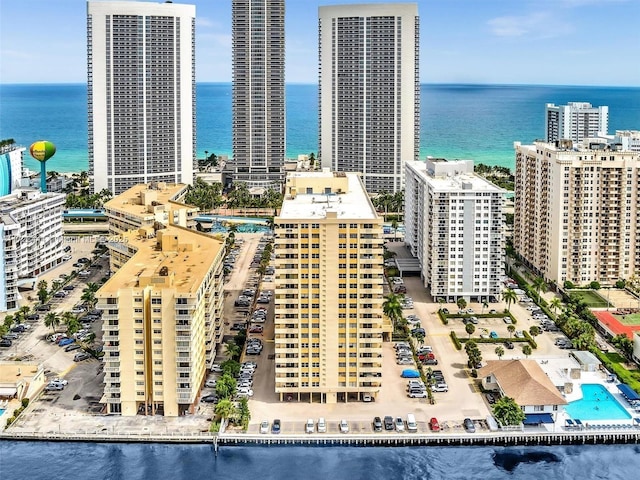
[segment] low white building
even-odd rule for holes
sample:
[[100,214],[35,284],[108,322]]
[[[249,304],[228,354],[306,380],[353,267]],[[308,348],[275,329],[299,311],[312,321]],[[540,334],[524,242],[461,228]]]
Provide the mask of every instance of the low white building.
[[500,279],[504,274],[504,224],[503,207],[505,190],[475,174],[472,160],[461,160],[451,161],[430,158],[425,162],[407,162],[405,178],[405,241],[413,256],[419,258],[424,285],[435,299],[442,298],[454,302],[461,298],[470,301],[488,301],[492,297],[499,298],[501,291]]
[[0,198],[0,242],[3,248],[0,252],[0,312],[18,309],[18,285],[24,283],[35,284],[37,276],[61,263],[64,254],[63,249],[62,216],[65,199],[64,194],[50,193],[44,194],[37,190],[29,189],[20,189],[9,195]]

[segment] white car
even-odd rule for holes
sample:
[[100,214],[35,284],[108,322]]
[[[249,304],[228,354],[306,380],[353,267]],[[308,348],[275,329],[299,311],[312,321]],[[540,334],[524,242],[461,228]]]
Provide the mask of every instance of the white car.
[[68,385],[68,380],[59,378],[54,378],[54,379],[49,382],[52,383],[59,383],[63,385],[64,386]]
[[260,433],[263,434],[268,434],[269,432],[269,422],[265,420],[266,421],[262,421],[260,425]]
[[87,270],[83,270],[78,273],[79,276],[84,277],[89,277],[91,274],[91,272]]
[[305,432],[308,433],[314,433],[315,429],[314,419],[308,419],[305,426]]
[[205,386],[209,388],[215,388],[216,386],[216,380],[208,380],[205,382]]
[[239,390],[238,388],[237,395],[239,397],[252,397],[253,395],[253,391],[252,389],[244,388],[240,388]]
[[339,428],[341,433],[348,433],[349,431],[349,426],[348,422],[344,419],[341,419],[339,423]]
[[402,432],[405,430],[404,423],[403,419],[401,417],[397,417],[395,420],[395,425],[396,431],[401,432]]
[[214,372],[222,373],[222,367],[220,365],[216,364],[215,364],[211,367],[211,371]]
[[317,424],[318,432],[319,433],[326,433],[327,429],[327,427],[325,419],[321,417],[321,419],[320,417]]
[[70,255],[66,255],[62,257],[62,260],[65,261],[71,260],[72,256]]

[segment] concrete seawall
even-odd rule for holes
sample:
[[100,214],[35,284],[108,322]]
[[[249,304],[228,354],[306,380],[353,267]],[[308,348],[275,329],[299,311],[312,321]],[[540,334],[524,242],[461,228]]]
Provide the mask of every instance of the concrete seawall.
[[186,434],[109,434],[105,432],[86,433],[24,432],[3,432],[0,436],[0,440],[88,442],[119,443],[157,443],[212,444],[216,450],[221,446],[264,445],[290,445],[329,446],[333,445],[368,446],[453,446],[457,445],[474,446],[485,446],[489,445],[504,446],[586,444],[640,444],[640,428],[632,431],[572,432],[543,433],[506,432],[443,434],[438,433],[424,434],[414,433],[396,434],[365,434],[313,435],[295,434],[263,435],[236,433],[226,433],[219,435],[201,433],[192,435]]

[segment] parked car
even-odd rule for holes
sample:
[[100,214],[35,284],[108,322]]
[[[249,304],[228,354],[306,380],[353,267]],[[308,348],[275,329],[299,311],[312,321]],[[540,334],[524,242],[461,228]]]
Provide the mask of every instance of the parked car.
[[325,419],[321,417],[318,421],[317,426],[318,433],[326,433],[327,429],[327,425]]
[[4,339],[0,340],[0,347],[11,347],[12,345],[12,340],[2,338]]
[[75,340],[71,338],[63,338],[58,342],[58,346],[63,347],[71,344],[75,342]]
[[215,388],[216,386],[216,380],[214,379],[210,380],[207,380],[205,383],[205,387],[210,388]]
[[514,345],[513,342],[509,341],[505,341],[504,344],[504,346],[508,349],[514,349]]
[[432,417],[429,422],[429,426],[430,430],[436,432],[436,431],[440,431],[440,426],[438,421],[437,418],[433,417]]
[[348,422],[344,419],[341,419],[339,423],[339,428],[341,433],[348,433],[349,431],[349,426]]
[[252,325],[249,329],[249,333],[263,333],[263,326],[259,325]]
[[405,428],[404,421],[401,417],[397,417],[395,420],[395,427],[396,431],[400,432],[404,432]]
[[403,378],[420,378],[420,373],[416,370],[411,369],[407,369],[402,371],[401,376]]
[[465,429],[468,433],[475,433],[475,426],[473,422],[470,418],[465,418],[463,422],[463,425]]
[[217,400],[217,396],[212,394],[213,395],[208,395],[204,396],[201,398],[201,402],[208,403],[216,403],[218,399]]
[[495,339],[499,338],[498,334],[496,333],[498,332],[492,331],[490,333],[490,338]]
[[60,391],[64,389],[65,388],[61,385],[56,384],[54,385],[47,385],[44,390],[48,392],[51,391]]
[[214,364],[213,366],[212,364],[211,371],[214,372],[221,373],[223,371],[221,366],[218,364]]
[[394,430],[394,422],[393,417],[389,416],[385,416],[384,419],[384,426],[385,430]]
[[406,395],[410,398],[425,398],[429,397],[425,389],[416,389],[414,390],[410,390],[408,394]]
[[422,361],[423,365],[438,365],[438,360],[434,358],[426,358],[426,359]]
[[65,285],[63,288],[64,291],[71,291],[75,289],[75,286],[73,285]]
[[269,422],[265,420],[266,421],[262,421],[260,425],[260,433],[263,434],[267,434],[269,431]]
[[305,432],[308,433],[314,433],[315,429],[315,424],[313,419],[308,419],[305,425]]
[[63,289],[62,291],[57,291],[59,292],[54,293],[53,297],[56,298],[65,298],[67,294],[66,293]]
[[77,353],[74,357],[74,360],[75,362],[79,362],[90,358],[92,356],[85,352],[79,352],[81,353]]
[[373,421],[373,430],[376,432],[381,432],[383,427],[382,425],[382,421],[380,417],[376,416]]
[[18,334],[14,333],[8,333],[2,336],[3,341],[4,340],[14,340],[18,339]]
[[66,346],[65,349],[66,352],[70,352],[81,348],[81,346],[80,345],[76,343],[73,343]]
[[432,391],[437,392],[448,392],[448,385],[445,383],[436,383],[436,385],[432,386]]
[[274,434],[279,434],[281,430],[281,422],[279,419],[275,419],[273,422],[271,429],[271,433]]

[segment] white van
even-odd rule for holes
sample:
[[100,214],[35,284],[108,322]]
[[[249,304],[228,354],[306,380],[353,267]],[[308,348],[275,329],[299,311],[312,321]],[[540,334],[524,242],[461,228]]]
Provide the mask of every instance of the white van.
[[408,432],[410,432],[414,433],[418,431],[418,427],[417,424],[414,414],[410,413],[408,414],[407,415],[407,428]]

